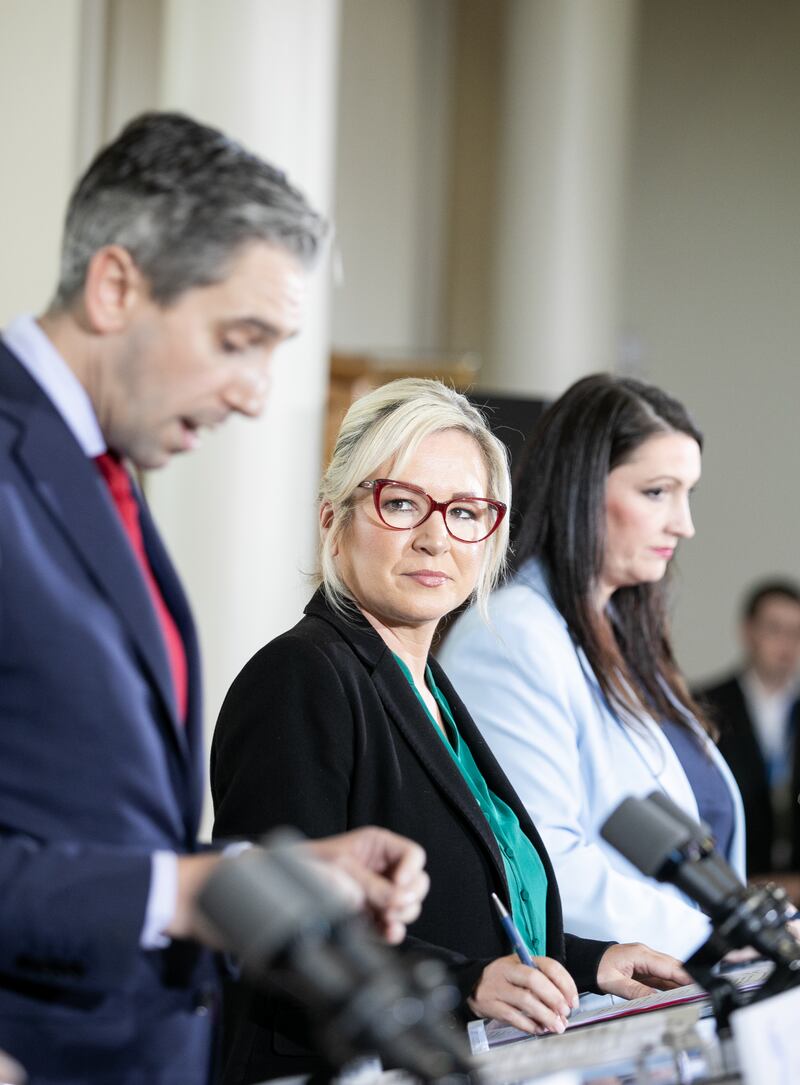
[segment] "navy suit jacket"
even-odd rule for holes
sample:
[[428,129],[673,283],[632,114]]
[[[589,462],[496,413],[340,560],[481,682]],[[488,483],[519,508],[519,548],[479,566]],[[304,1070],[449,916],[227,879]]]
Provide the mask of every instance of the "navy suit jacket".
[[146,953],[138,949],[150,882],[150,854],[156,850],[194,851],[202,798],[202,734],[197,642],[187,602],[146,508],[141,509],[142,530],[152,569],[186,645],[189,674],[189,705],[186,725],[177,720],[167,654],[144,580],[103,480],[45,394],[8,349],[0,343],[0,1044],[27,1066],[33,1082],[203,1082],[208,1063],[210,1016],[205,1013],[213,967],[204,953],[185,944]]

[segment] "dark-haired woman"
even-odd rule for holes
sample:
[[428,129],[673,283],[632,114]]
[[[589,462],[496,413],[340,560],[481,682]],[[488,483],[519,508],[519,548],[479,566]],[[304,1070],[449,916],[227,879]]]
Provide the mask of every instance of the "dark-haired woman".
[[644,877],[599,837],[599,826],[625,796],[661,789],[690,814],[710,822],[720,849],[743,876],[744,833],[741,798],[675,663],[669,637],[665,599],[668,568],[679,543],[694,534],[689,498],[700,476],[702,437],[683,406],[658,389],[630,379],[600,374],[576,382],[541,418],[517,470],[514,576],[490,601],[491,626],[469,611],[454,625],[440,658],[544,839],[558,877],[566,926],[582,936],[626,940],[634,936],[685,959],[709,934],[708,919],[679,891]]

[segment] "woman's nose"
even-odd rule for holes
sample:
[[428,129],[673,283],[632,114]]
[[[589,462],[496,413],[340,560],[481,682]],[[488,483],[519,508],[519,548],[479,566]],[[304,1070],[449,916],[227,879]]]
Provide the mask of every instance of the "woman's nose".
[[418,527],[414,531],[413,545],[432,553],[439,553],[449,548],[450,542],[450,537],[445,524],[444,514],[441,510],[437,509]]
[[688,500],[680,503],[674,514],[672,523],[670,526],[674,534],[682,538],[692,538],[695,534],[695,529],[691,509]]

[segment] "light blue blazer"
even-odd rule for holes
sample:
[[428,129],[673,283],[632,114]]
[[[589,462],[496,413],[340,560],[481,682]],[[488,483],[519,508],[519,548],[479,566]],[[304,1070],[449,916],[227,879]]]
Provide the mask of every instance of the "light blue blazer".
[[[623,942],[640,941],[685,960],[711,932],[708,920],[698,908],[675,888],[646,878],[599,836],[599,828],[614,808],[629,794],[641,796],[660,788],[693,818],[699,817],[694,794],[679,760],[659,725],[651,717],[624,722],[608,708],[583,651],[574,647],[565,622],[553,602],[538,562],[532,561],[490,599],[490,626],[471,608],[456,621],[440,655],[442,665],[473,716],[539,830],[553,862],[562,898],[565,928],[578,935]],[[689,719],[730,790],[735,810],[735,828],[728,858],[740,876],[744,877],[744,823],[741,796],[726,763],[694,719]]]

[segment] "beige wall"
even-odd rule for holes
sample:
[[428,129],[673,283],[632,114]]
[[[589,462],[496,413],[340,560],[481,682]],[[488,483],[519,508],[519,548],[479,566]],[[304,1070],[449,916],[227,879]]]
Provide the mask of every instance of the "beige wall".
[[337,130],[335,221],[342,273],[332,297],[332,340],[337,349],[372,349],[401,352],[441,346],[444,332],[443,300],[445,233],[450,131],[450,69],[454,0],[343,0]]
[[781,571],[800,578],[800,502],[797,495],[800,464],[800,141],[798,137],[800,6],[785,0],[675,0],[642,5],[636,127],[626,230],[627,279],[625,313],[630,360],[635,370],[678,394],[693,409],[708,439],[703,478],[695,500],[697,537],[681,554],[676,629],[678,655],[691,677],[714,672],[735,654],[733,616],[741,589],[756,577]]
[[490,299],[492,286],[491,259],[497,191],[497,164],[502,128],[497,122],[501,106],[506,0],[459,0],[453,30],[455,40],[453,70],[454,86],[449,195],[447,209],[447,256],[445,266],[446,343],[451,349],[475,351],[485,358],[489,349]]

